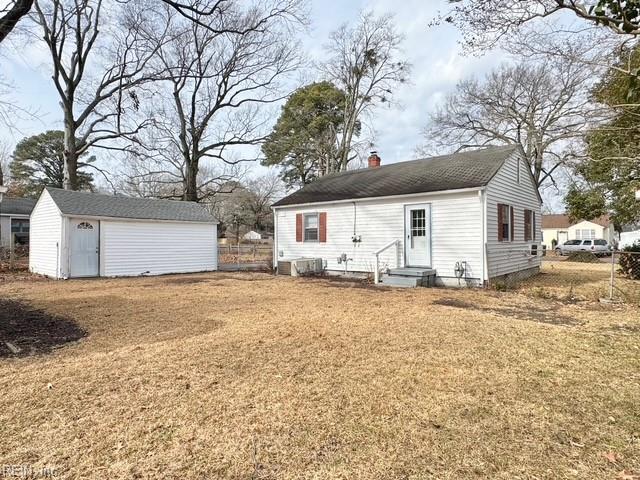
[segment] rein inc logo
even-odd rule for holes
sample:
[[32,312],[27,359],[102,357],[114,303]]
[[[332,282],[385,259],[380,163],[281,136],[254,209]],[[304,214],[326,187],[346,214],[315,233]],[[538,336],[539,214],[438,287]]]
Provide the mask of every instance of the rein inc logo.
[[26,464],[22,465],[17,464],[15,465],[8,465],[0,465],[0,479],[36,479],[40,478],[44,479],[57,478],[57,471],[56,467],[48,466],[42,466],[40,467]]

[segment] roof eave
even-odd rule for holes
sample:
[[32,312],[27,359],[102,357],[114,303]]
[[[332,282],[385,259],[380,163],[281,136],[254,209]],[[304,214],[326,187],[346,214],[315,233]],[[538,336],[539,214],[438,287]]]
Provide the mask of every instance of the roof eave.
[[60,212],[62,217],[71,218],[78,218],[98,220],[130,221],[162,222],[163,223],[189,223],[204,224],[219,225],[220,222],[215,219],[211,221],[203,220],[191,220],[169,219],[140,218],[103,216]]
[[348,203],[370,201],[382,200],[400,198],[409,198],[430,195],[443,195],[457,193],[465,193],[483,191],[486,189],[486,185],[480,185],[480,186],[457,189],[442,190],[393,195],[356,198],[352,198],[336,200],[331,200],[312,202],[289,204],[281,205],[273,204],[271,208],[274,210],[279,209],[305,206],[312,205],[318,205],[340,203]]

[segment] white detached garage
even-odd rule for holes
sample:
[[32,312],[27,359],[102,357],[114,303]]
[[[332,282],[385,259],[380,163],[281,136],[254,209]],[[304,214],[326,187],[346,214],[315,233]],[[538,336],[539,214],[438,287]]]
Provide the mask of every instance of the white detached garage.
[[30,217],[31,230],[29,264],[31,272],[55,278],[66,278],[130,276],[212,271],[217,269],[217,221],[198,203],[113,196],[82,192],[70,191],[53,188],[45,188]]

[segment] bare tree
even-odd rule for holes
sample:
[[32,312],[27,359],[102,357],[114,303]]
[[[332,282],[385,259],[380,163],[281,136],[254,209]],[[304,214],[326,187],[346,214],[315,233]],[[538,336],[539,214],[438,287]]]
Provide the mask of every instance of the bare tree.
[[15,27],[19,21],[25,17],[31,10],[34,0],[10,0],[2,7],[0,7],[0,44],[4,40]]
[[0,141],[0,186],[3,186],[7,184],[9,180],[10,166],[11,154],[11,150],[8,144],[4,142]]
[[[132,139],[147,123],[130,122],[139,106],[138,93],[133,89],[154,78],[147,68],[154,52],[142,39],[140,31],[145,20],[144,9],[125,4],[125,10],[110,10],[110,19],[103,10],[102,0],[40,0],[35,3],[38,23],[49,51],[53,69],[52,79],[60,100],[65,136],[65,174],[64,189],[77,189],[78,158],[91,147],[120,148],[113,143],[116,139],[127,138]],[[160,24],[159,29],[167,27]]]
[[209,201],[214,215],[221,223],[220,230],[232,235],[238,239],[241,233],[253,229],[261,232],[273,230],[273,217],[270,205],[284,194],[284,186],[276,171],[272,171],[267,174],[243,181],[230,181],[225,185],[223,190]]
[[357,157],[353,148],[358,126],[373,107],[391,102],[396,87],[407,81],[412,66],[405,60],[400,58],[401,52],[400,47],[403,37],[396,28],[391,15],[376,17],[371,13],[364,13],[355,27],[344,25],[332,33],[328,47],[330,59],[320,67],[325,76],[346,93],[346,100],[344,106],[344,122],[338,138],[338,157],[333,167],[326,172],[346,170],[349,163]]
[[[154,128],[146,132],[145,149],[138,152],[146,159],[146,171],[137,176],[136,181],[161,181],[173,186],[171,196],[190,201],[200,201],[215,194],[216,188],[230,179],[227,167],[257,159],[256,146],[266,139],[268,119],[263,108],[284,98],[281,81],[299,66],[298,44],[291,39],[296,28],[302,3],[297,1],[266,3],[248,9],[239,1],[227,3],[224,18],[213,16],[197,16],[198,22],[176,17],[168,7],[157,12],[159,16],[170,21],[173,43],[162,43],[162,36],[153,31],[147,32],[151,41],[156,42],[158,67],[166,71],[166,81],[160,83],[152,99]],[[203,165],[216,175],[200,175]]]
[[464,35],[466,46],[472,49],[492,47],[503,38],[507,37],[522,26],[534,20],[552,18],[560,12],[571,12],[591,25],[600,25],[617,34],[634,37],[640,34],[640,5],[636,2],[615,0],[459,0],[449,0],[453,7],[447,12],[439,15],[435,23],[449,22],[460,28]]
[[259,231],[273,230],[273,216],[271,206],[274,202],[283,196],[284,188],[282,181],[275,171],[271,171],[270,173],[257,177],[246,182],[247,188],[251,193],[247,207],[251,212],[253,219],[253,227]]
[[589,95],[589,89],[593,84],[593,71],[579,61],[570,62],[550,59],[543,63],[532,63],[524,61],[514,65],[505,65],[491,72],[481,81],[474,78],[461,81],[439,109],[432,115],[424,133],[426,150],[457,150],[494,144],[517,144],[522,147],[538,187],[547,182],[553,182],[556,171],[576,156],[581,146],[580,142],[588,125],[597,122],[599,110]]

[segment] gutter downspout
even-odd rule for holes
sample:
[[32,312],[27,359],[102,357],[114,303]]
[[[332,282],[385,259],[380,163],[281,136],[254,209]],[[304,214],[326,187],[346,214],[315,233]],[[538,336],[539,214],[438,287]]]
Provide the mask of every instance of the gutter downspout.
[[274,230],[273,253],[273,269],[277,274],[277,269],[278,247],[278,229],[277,208],[271,207],[274,221]]
[[481,244],[482,252],[483,278],[483,286],[486,286],[489,280],[488,275],[488,257],[487,246],[488,242],[487,213],[487,197],[486,190],[479,190],[479,197],[481,202],[482,230],[482,240]]

